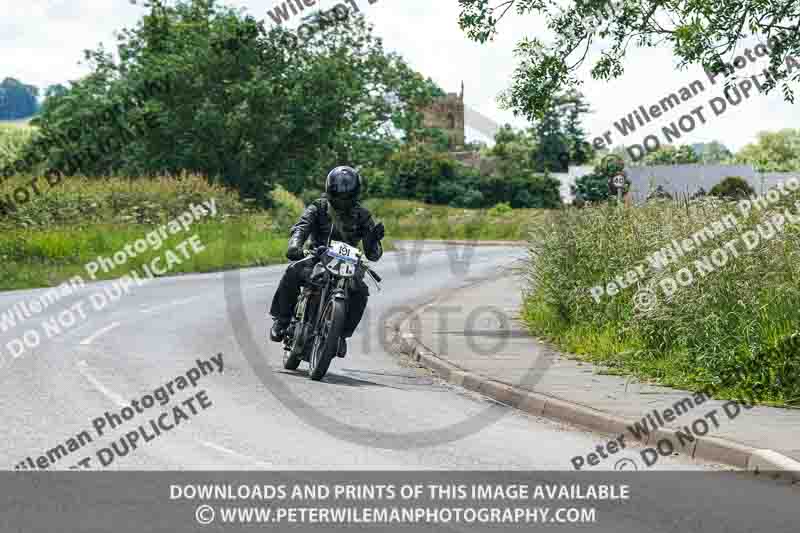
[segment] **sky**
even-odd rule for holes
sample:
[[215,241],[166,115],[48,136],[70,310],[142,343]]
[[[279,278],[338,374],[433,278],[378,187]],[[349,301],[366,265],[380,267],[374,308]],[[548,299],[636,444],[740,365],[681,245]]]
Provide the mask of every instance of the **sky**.
[[[583,82],[581,89],[593,111],[583,120],[589,142],[611,130],[612,147],[640,143],[645,135],[654,134],[664,143],[663,128],[702,104],[705,123],[682,135],[678,143],[694,143],[718,140],[734,151],[755,140],[757,132],[796,127],[800,122],[800,104],[787,103],[778,89],[765,96],[755,90],[737,106],[728,105],[726,111],[715,117],[707,102],[722,93],[721,87],[711,85],[700,67],[680,71],[670,48],[630,49],[622,77],[609,82],[592,80],[589,74],[590,64],[584,64],[578,76]],[[527,121],[499,107],[497,95],[509,86],[517,61],[513,53],[516,43],[525,36],[549,37],[541,20],[512,14],[500,23],[499,34],[491,43],[481,44],[469,40],[458,25],[459,6],[456,0],[352,0],[375,28],[386,48],[401,54],[414,69],[431,78],[447,92],[458,92],[463,80],[465,87],[465,104],[500,124],[509,123],[517,127],[528,127]],[[0,0],[0,51],[0,77],[10,76],[40,87],[78,78],[89,71],[82,63],[82,50],[103,44],[108,49],[114,49],[116,30],[134,25],[145,9],[127,0]],[[622,136],[614,124],[640,106],[648,107],[697,80],[703,81],[705,91],[627,136]],[[248,13],[274,26],[268,12],[284,2],[276,0],[227,0],[227,4],[245,9]],[[764,57],[741,70],[741,74],[759,72],[767,63]],[[326,9],[336,5],[336,0],[318,0],[316,5]],[[468,128],[466,138],[483,140],[481,133]],[[299,17],[286,25],[293,27],[299,23]]]

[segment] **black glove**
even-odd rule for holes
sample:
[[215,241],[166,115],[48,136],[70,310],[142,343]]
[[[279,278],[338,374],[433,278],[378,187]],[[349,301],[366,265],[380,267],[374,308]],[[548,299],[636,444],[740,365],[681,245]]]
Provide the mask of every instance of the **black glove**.
[[303,243],[299,241],[299,239],[294,238],[290,239],[287,251],[286,256],[290,261],[297,261],[304,258],[303,247]]
[[375,241],[379,241],[383,239],[385,234],[385,229],[383,224],[384,223],[380,222],[374,226],[371,233],[372,237]]

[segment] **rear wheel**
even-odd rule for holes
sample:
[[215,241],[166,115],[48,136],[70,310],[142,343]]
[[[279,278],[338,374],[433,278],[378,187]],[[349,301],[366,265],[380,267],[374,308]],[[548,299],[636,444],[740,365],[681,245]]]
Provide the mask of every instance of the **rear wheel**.
[[336,356],[339,340],[345,321],[346,316],[345,301],[333,299],[326,304],[322,317],[320,333],[314,340],[310,364],[310,376],[312,380],[318,381],[322,379],[326,373],[332,360]]

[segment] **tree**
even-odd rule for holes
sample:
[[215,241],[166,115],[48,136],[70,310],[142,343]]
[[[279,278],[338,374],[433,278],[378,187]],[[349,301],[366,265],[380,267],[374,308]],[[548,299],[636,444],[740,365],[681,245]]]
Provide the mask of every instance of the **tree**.
[[185,170],[205,174],[209,179],[238,189],[242,195],[269,204],[272,185],[279,183],[292,193],[319,188],[327,170],[343,161],[358,166],[386,157],[397,145],[386,124],[414,124],[417,106],[425,103],[436,88],[412,72],[399,56],[387,53],[361,17],[330,24],[300,44],[288,30],[279,27],[267,30],[262,22],[212,0],[180,0],[166,5],[164,0],[151,0],[149,11],[135,27],[121,31],[115,55],[100,49],[85,53],[92,72],[47,106],[39,121],[40,134],[25,159],[65,174],[107,175],[120,174],[135,175],[178,174]]
[[533,166],[537,172],[553,172],[560,173],[567,172],[570,163],[581,165],[589,161],[593,157],[594,152],[590,144],[585,141],[585,132],[582,125],[582,115],[589,112],[589,107],[582,94],[576,91],[558,95],[557,99],[545,110],[541,119],[534,121],[533,133],[536,139],[535,148],[532,153]]
[[695,151],[689,145],[683,145],[678,148],[672,145],[663,145],[656,150],[648,153],[642,160],[644,165],[669,165],[696,164],[700,162],[700,159]]
[[[507,124],[495,134],[495,144],[487,153],[496,160],[496,167],[492,173],[481,177],[481,191],[488,205],[504,202],[515,208],[530,207],[557,207],[561,205],[559,181],[547,175],[538,174],[537,163],[541,163],[541,159],[532,158],[530,154],[540,154],[541,130],[533,129],[516,131]],[[553,165],[559,164],[558,158],[554,158]]]
[[[558,92],[577,87],[580,82],[576,73],[589,58],[598,57],[591,69],[592,78],[602,80],[618,79],[624,72],[624,62],[629,45],[645,48],[670,46],[679,60],[679,69],[692,64],[702,65],[710,73],[732,75],[737,69],[725,63],[741,49],[743,40],[754,35],[769,43],[771,79],[763,85],[765,91],[772,90],[782,79],[784,98],[793,102],[793,92],[788,82],[800,80],[800,63],[791,56],[800,52],[800,35],[797,31],[797,21],[800,17],[800,4],[792,0],[765,2],[758,0],[699,0],[691,2],[665,2],[661,0],[643,0],[639,1],[577,0],[557,3],[538,0],[513,0],[500,2],[493,8],[487,0],[458,0],[461,8],[459,23],[471,39],[483,43],[497,35],[497,26],[509,13],[544,21],[553,36],[552,44],[545,44],[546,38],[524,38],[516,47],[520,62],[514,74],[511,88],[502,95],[504,105],[529,118],[541,117]],[[594,44],[598,53],[587,53]]]
[[623,157],[615,154],[609,154],[597,163],[592,173],[580,177],[576,179],[575,185],[571,186],[571,191],[574,196],[579,199],[581,204],[586,201],[595,202],[603,201],[608,199],[610,195],[609,186],[609,180],[621,174],[625,177],[625,188],[622,190],[626,193],[630,186],[630,181],[627,177],[624,170],[625,166],[625,161]]
[[541,120],[537,121],[534,130],[538,141],[533,156],[534,167],[539,172],[566,172],[568,168],[568,161],[569,147],[562,130],[561,113],[557,106],[553,105],[546,110]]
[[371,169],[367,174],[374,177],[367,180],[369,195],[413,199],[429,203],[474,208],[485,206],[484,198],[479,189],[480,181],[478,171],[460,163],[447,153],[439,151],[429,143],[419,142],[408,142],[390,157],[384,170]]
[[800,170],[800,130],[784,129],[777,132],[759,132],[757,136],[757,142],[746,145],[734,156],[737,163],[751,164],[760,172],[788,172]]
[[606,177],[596,171],[577,178],[575,184],[571,187],[571,191],[577,200],[577,204],[581,205],[585,202],[597,202],[606,200],[609,196],[608,182]]
[[727,147],[718,141],[715,140],[709,143],[699,143],[693,146],[693,148],[700,158],[702,163],[707,164],[725,164],[730,162],[733,157],[733,155]]
[[716,185],[709,191],[709,195],[727,199],[739,200],[747,198],[755,194],[754,190],[746,180],[740,177],[733,176],[729,176]]
[[51,98],[64,96],[68,92],[68,88],[61,84],[54,84],[48,86],[45,90],[44,96],[45,100]]
[[477,140],[475,141],[466,142],[464,148],[467,151],[472,151],[479,152],[488,150],[488,144],[483,141]]
[[573,91],[562,98],[563,104],[562,108],[566,111],[566,118],[564,126],[564,133],[568,147],[569,159],[569,163],[573,163],[577,165],[583,165],[590,161],[594,155],[594,151],[592,147],[586,140],[586,133],[582,125],[582,115],[591,112],[590,108],[583,95],[579,92]]
[[623,165],[627,167],[640,165],[642,160],[641,159],[634,161],[631,155],[623,145],[618,145],[611,149],[605,148],[594,152],[592,159],[587,163],[594,167],[601,165],[607,156],[612,155],[623,161]]

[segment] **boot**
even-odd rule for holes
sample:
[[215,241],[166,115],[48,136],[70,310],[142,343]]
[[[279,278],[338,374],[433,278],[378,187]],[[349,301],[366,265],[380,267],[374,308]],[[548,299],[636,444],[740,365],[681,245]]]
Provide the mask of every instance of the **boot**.
[[337,352],[337,356],[343,358],[344,358],[347,352],[347,343],[345,338],[340,338],[339,340]]
[[270,339],[274,342],[279,342],[283,341],[286,331],[286,329],[290,323],[290,319],[274,318],[273,326],[270,331]]

